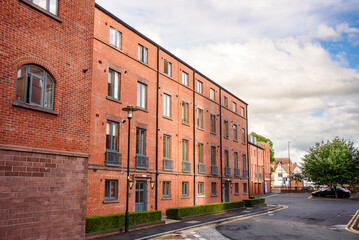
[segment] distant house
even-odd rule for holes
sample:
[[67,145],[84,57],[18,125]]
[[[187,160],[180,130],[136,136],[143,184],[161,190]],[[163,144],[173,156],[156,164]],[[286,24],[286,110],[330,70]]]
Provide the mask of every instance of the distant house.
[[275,158],[275,163],[274,167],[275,171],[272,175],[273,185],[274,188],[287,188],[291,186],[293,188],[297,187],[302,188],[303,186],[303,181],[297,182],[293,179],[290,183],[289,174],[289,173],[293,174],[297,173],[301,173],[302,171],[301,167],[296,163],[294,163],[288,158]]

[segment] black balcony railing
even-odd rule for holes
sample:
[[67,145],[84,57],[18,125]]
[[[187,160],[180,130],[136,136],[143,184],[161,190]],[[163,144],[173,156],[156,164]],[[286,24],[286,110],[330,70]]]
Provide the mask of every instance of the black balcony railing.
[[190,172],[191,172],[191,163],[187,161],[182,161],[182,171],[187,173]]
[[231,176],[231,168],[226,166],[225,169],[225,176]]
[[240,175],[240,169],[236,168],[234,169],[235,171],[234,175],[235,173],[235,176],[239,177]]
[[202,173],[202,174],[206,173],[206,165],[202,163],[198,163],[198,173]]
[[173,162],[173,160],[164,158],[163,161],[163,170],[166,171],[173,171],[174,160]]
[[116,151],[107,149],[105,153],[105,165],[110,166],[121,166],[122,162],[122,154]]
[[214,165],[211,165],[211,171],[212,175],[218,175],[218,166]]
[[248,170],[243,170],[243,177],[248,177]]
[[149,158],[148,156],[140,155],[136,155],[135,160],[135,164],[136,168],[144,169],[148,169],[149,165]]

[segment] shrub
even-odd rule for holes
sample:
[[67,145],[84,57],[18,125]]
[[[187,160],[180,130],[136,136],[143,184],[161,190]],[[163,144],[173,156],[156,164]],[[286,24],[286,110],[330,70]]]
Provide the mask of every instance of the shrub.
[[254,196],[250,196],[249,199],[255,199],[255,197]]
[[169,208],[166,210],[166,214],[167,218],[174,219],[178,219],[182,217],[190,216],[208,213],[215,212],[243,207],[245,202],[241,201],[233,201],[235,202],[221,203],[215,203],[196,206],[180,207],[173,208]]
[[[117,214],[112,214],[100,216],[92,216],[86,218],[86,233],[101,231],[111,229],[117,228],[124,227],[125,223],[125,213],[121,213]],[[135,225],[153,222],[160,221],[162,217],[162,211],[144,211],[140,212],[129,212],[129,225]]]
[[250,207],[260,204],[264,204],[265,202],[265,198],[258,198],[250,199],[252,198],[244,200],[243,200],[245,204],[246,207]]

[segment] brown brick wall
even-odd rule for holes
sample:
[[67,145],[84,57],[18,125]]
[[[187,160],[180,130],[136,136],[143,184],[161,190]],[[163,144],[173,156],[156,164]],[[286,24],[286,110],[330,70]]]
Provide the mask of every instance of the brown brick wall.
[[87,171],[87,155],[81,154],[50,151],[42,149],[22,148],[10,146],[0,145],[0,233],[1,239],[84,239],[85,223]]

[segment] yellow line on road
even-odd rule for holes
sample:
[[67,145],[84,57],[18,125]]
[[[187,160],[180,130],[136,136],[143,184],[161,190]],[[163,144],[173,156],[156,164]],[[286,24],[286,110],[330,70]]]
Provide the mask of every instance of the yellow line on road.
[[355,229],[354,228],[355,224],[358,224],[359,220],[358,222],[359,216],[359,209],[354,215],[347,225],[346,225],[345,229],[349,231],[354,233],[359,234],[359,231]]
[[201,229],[214,227],[240,220],[251,218],[257,216],[263,215],[268,213],[269,212],[274,212],[289,208],[285,205],[277,205],[279,206],[275,209],[262,212],[255,214],[250,214],[252,213],[245,215],[236,217],[224,222],[216,223],[208,225],[200,226],[201,227],[196,227],[181,231],[181,230],[176,234],[170,234],[163,236],[158,237],[152,239],[159,240],[167,238],[174,236],[178,236],[178,235],[190,232],[196,231]]

